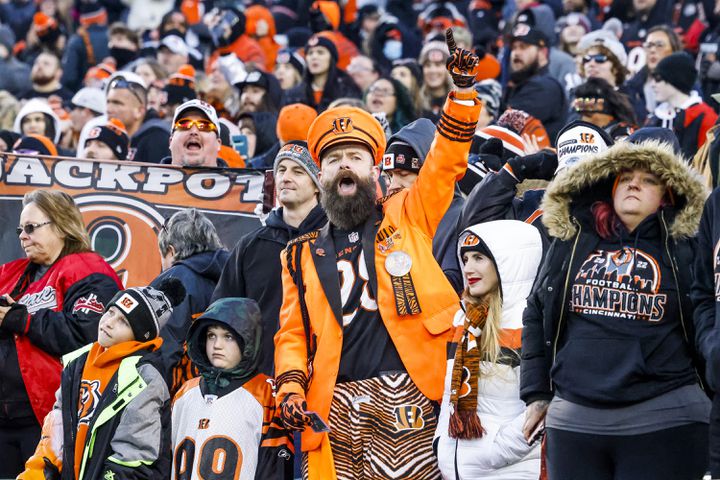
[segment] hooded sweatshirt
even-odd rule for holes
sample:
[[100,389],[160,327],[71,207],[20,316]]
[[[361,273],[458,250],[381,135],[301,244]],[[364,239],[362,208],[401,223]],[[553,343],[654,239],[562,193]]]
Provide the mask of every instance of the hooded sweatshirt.
[[56,144],[59,142],[61,134],[60,120],[55,114],[46,100],[37,98],[30,100],[22,107],[17,116],[13,125],[13,130],[23,136],[22,127],[22,122],[25,117],[30,114],[39,112],[44,114],[49,117],[52,121],[54,129],[54,134],[52,137],[49,135],[44,135],[50,138]]
[[172,277],[181,280],[187,293],[183,302],[173,308],[172,316],[161,330],[160,335],[165,341],[160,351],[163,362],[163,374],[171,387],[179,387],[183,381],[195,375],[185,374],[179,363],[183,354],[185,340],[193,318],[204,311],[210,303],[210,298],[219,278],[229,254],[225,249],[199,253],[178,261],[170,268],[161,274],[152,282],[151,286],[159,285],[165,278]]
[[[208,478],[206,469],[216,473],[212,461],[220,450],[224,450],[223,472],[240,480],[251,480],[255,478],[288,478],[293,466],[292,454],[289,446],[292,442],[284,433],[275,431],[270,424],[274,414],[274,401],[268,377],[257,373],[262,332],[260,311],[256,302],[246,298],[224,298],[215,302],[194,323],[188,335],[188,354],[202,375],[187,382],[175,397],[172,415],[172,444],[174,461],[184,458],[187,472],[199,472],[198,478]],[[208,327],[217,325],[229,331],[238,344],[241,354],[240,363],[229,369],[220,369],[213,366],[206,352],[206,336]],[[261,439],[270,437],[268,441],[261,444]],[[173,471],[181,467],[176,464]]]
[[[672,146],[651,141],[636,145],[625,142],[617,144],[590,162],[582,162],[560,173],[547,189],[543,202],[543,223],[555,241],[547,254],[524,316],[521,398],[529,403],[538,399],[550,399],[556,390],[563,399],[588,407],[609,408],[635,404],[697,381],[693,363],[694,352],[692,310],[687,293],[691,280],[689,264],[693,255],[688,239],[695,235],[705,195],[702,181],[672,151]],[[626,232],[621,225],[617,235],[603,240],[595,230],[591,206],[597,201],[611,201],[613,183],[619,172],[636,168],[656,173],[672,194],[673,201],[645,219],[633,232]]]
[[[519,397],[519,354],[523,312],[542,257],[542,243],[539,231],[529,224],[515,220],[497,220],[472,226],[464,231],[459,238],[470,232],[482,239],[492,256],[498,276],[502,299],[500,346],[503,350],[503,358],[496,364],[482,361],[477,386],[471,385],[470,395],[477,395],[477,414],[486,433],[480,438],[469,440],[457,440],[448,435],[450,411],[451,381],[458,336],[462,334],[465,316],[462,308],[456,314],[454,325],[456,332],[453,343],[449,344],[445,387],[436,435],[438,439],[438,463],[444,478],[455,478],[455,463],[461,478],[481,478],[485,480],[508,480],[537,479],[540,471],[540,445],[528,446],[523,436],[522,427],[525,417],[525,405]],[[455,252],[460,262],[459,241]]]

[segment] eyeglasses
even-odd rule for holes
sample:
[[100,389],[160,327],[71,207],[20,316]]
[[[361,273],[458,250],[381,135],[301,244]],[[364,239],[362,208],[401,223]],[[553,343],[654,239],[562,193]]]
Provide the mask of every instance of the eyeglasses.
[[660,41],[656,41],[654,42],[644,42],[642,45],[643,48],[649,50],[655,48],[660,49],[665,48],[667,44],[664,42]]
[[604,54],[595,54],[591,55],[587,55],[583,56],[582,63],[585,64],[590,63],[588,62],[593,61],[596,63],[600,64],[604,63],[608,61],[608,56]]
[[147,89],[141,84],[137,82],[129,80],[122,76],[116,76],[108,85],[107,90],[108,92],[113,89],[127,89],[143,104],[147,103],[146,102]]
[[176,121],[173,129],[182,130],[190,130],[195,125],[199,131],[204,132],[215,132],[217,129],[216,125],[212,122],[208,120],[202,119],[196,119],[184,118]]
[[53,223],[51,220],[46,222],[37,224],[29,223],[23,226],[16,227],[16,232],[19,237],[24,231],[28,235],[32,235],[36,229],[49,224]]
[[382,97],[389,96],[395,96],[395,93],[391,90],[378,87],[373,87],[369,88],[368,93]]

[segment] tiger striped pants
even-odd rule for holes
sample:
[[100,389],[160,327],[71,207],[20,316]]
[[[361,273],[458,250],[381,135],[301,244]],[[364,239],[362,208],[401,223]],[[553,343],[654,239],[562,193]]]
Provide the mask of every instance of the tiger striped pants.
[[[432,445],[437,419],[432,404],[416,387],[407,373],[396,373],[365,380],[336,384],[329,416],[330,431],[329,438],[338,480],[392,479],[433,480],[441,478]],[[303,466],[303,478],[307,479],[306,460]]]

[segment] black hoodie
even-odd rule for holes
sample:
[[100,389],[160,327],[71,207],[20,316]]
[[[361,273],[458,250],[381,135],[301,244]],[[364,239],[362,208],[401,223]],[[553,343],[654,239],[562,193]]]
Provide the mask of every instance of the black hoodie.
[[263,334],[259,368],[259,372],[272,376],[274,368],[274,336],[278,329],[279,313],[282,302],[282,288],[280,255],[290,240],[302,234],[321,228],[328,221],[319,203],[308,215],[297,229],[285,223],[282,217],[282,208],[272,211],[266,221],[266,225],[242,237],[231,253],[212,296],[212,301],[227,297],[246,297],[258,301],[262,314]]
[[203,312],[210,303],[210,298],[229,255],[226,250],[216,250],[199,253],[176,262],[173,266],[161,274],[152,282],[150,286],[157,286],[164,278],[173,277],[179,279],[183,284],[187,293],[184,301],[174,308],[171,316],[167,323],[160,331],[160,335],[163,339],[163,344],[160,350],[163,362],[163,374],[172,388],[172,371],[182,356],[186,337],[192,321],[193,316]]

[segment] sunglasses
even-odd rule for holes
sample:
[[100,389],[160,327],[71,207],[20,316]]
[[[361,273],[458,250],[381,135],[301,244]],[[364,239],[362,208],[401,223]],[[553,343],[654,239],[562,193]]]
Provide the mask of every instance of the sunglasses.
[[582,63],[585,64],[590,63],[588,62],[593,61],[596,63],[600,64],[604,63],[608,61],[608,56],[604,54],[596,54],[592,55],[587,55],[583,56]]
[[147,103],[146,102],[147,89],[141,84],[127,79],[121,76],[117,76],[108,84],[107,91],[114,89],[127,89],[143,104]]
[[201,119],[196,119],[184,118],[176,121],[174,125],[174,130],[190,130],[195,125],[199,131],[204,132],[216,132],[217,128],[215,124],[209,120]]
[[661,41],[658,41],[654,42],[646,42],[642,44],[642,47],[647,50],[655,48],[661,49],[666,47],[666,43]]
[[49,224],[54,223],[51,221],[47,221],[47,222],[36,224],[29,223],[23,226],[16,227],[16,232],[19,237],[24,231],[28,235],[32,235],[36,229]]

